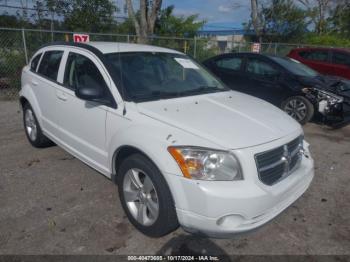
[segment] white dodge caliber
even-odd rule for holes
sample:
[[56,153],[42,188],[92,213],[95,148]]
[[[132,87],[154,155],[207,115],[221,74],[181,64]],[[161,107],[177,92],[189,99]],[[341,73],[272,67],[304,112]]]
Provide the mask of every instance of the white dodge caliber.
[[121,203],[131,223],[144,234],[153,237],[159,237],[173,231],[180,225],[187,231],[215,237],[228,237],[234,234],[256,228],[271,220],[290,205],[305,192],[312,180],[314,172],[312,159],[300,125],[281,110],[259,99],[229,90],[199,64],[184,54],[177,51],[153,46],[117,43],[92,42],[87,44],[57,43],[44,46],[35,53],[28,66],[23,69],[20,95],[25,131],[29,141],[34,147],[45,147],[53,142],[98,171],[116,182]]

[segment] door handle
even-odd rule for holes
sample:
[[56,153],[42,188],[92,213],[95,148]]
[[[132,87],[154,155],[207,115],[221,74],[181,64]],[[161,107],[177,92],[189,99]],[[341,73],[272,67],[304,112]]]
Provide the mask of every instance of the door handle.
[[39,85],[37,84],[39,83],[33,80],[30,82],[35,86]]

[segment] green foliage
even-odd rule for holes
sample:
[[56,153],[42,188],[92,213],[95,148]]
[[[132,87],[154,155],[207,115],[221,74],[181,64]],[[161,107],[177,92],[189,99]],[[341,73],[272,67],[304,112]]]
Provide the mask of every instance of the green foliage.
[[263,19],[265,25],[264,29],[265,37],[264,36],[265,41],[275,41],[279,42],[292,41],[297,41],[302,36],[306,33],[307,23],[304,18],[305,18],[306,12],[295,4],[293,0],[272,0],[271,5],[264,7],[262,11]]
[[19,27],[22,25],[20,20],[15,16],[13,15],[3,14],[1,15],[0,16],[0,27],[18,28]]
[[14,88],[18,90],[19,90],[20,86],[20,77],[21,71],[24,65],[25,65],[24,56],[23,52],[16,50],[12,50],[5,48],[1,48],[0,51],[0,89]]
[[303,43],[305,43],[315,45],[329,46],[338,47],[350,47],[350,39],[346,38],[343,38],[338,35],[333,34],[321,35],[313,34],[309,34],[304,38]]
[[205,21],[198,21],[198,15],[191,15],[187,17],[183,16],[177,16],[173,15],[174,6],[169,6],[161,11],[157,19],[155,29],[155,34],[161,36],[184,37],[194,37],[199,29],[205,24]]
[[96,0],[92,1],[80,0],[70,0],[65,2],[67,3],[66,9],[62,11],[65,17],[64,23],[65,27],[69,30],[91,32],[110,32],[115,25],[114,17],[114,13],[116,9],[115,5],[109,0]]
[[350,3],[343,2],[338,5],[337,5],[335,9],[331,12],[331,16],[328,19],[329,27],[329,31],[332,33],[336,34],[341,35],[344,37],[350,37]]
[[196,59],[201,62],[207,59],[216,55],[220,54],[220,51],[218,46],[216,45],[212,45],[208,39],[198,39],[196,45],[197,43],[196,52]]
[[135,35],[136,33],[135,28],[133,22],[130,18],[128,18],[123,22],[117,25],[116,28],[116,32],[120,34],[128,34]]

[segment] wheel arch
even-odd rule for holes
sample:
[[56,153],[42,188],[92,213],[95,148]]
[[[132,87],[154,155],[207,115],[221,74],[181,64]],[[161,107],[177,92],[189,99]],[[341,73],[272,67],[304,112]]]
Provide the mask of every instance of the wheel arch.
[[134,146],[128,145],[123,145],[118,148],[115,151],[112,158],[112,179],[116,184],[116,180],[118,169],[118,168],[122,162],[124,160],[128,157],[134,154],[141,154],[154,164],[160,172],[162,174],[161,170],[158,166],[145,152],[138,148]]
[[172,188],[171,187],[167,178],[155,161],[153,161],[151,157],[148,156],[145,152],[134,146],[128,145],[123,145],[116,149],[113,155],[112,162],[112,170],[111,179],[116,185],[117,183],[117,178],[118,168],[124,159],[134,154],[140,154],[149,160],[158,170],[160,174],[163,178],[170,192],[173,203],[176,205],[176,196],[175,196]]
[[23,108],[26,103],[30,104],[27,98],[23,96],[20,96],[19,100],[22,107],[23,110]]
[[35,94],[30,86],[26,85],[21,89],[19,99],[19,101],[22,108],[23,110],[23,106],[27,103],[31,106],[35,114],[40,125],[40,126],[44,126],[42,124],[42,113],[37,99],[35,95]]

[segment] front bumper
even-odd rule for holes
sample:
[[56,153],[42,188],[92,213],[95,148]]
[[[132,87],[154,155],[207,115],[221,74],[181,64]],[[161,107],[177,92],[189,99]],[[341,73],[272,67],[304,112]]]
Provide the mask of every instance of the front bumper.
[[192,180],[177,176],[172,176],[172,183],[176,184],[177,191],[175,194],[175,200],[178,219],[180,224],[186,231],[203,234],[212,237],[230,237],[235,234],[247,231],[252,230],[268,222],[279,214],[301,196],[308,188],[313,178],[314,174],[313,162],[312,158],[303,156],[301,166],[295,171],[283,180],[272,186],[267,186],[263,184],[258,179],[257,173],[251,174],[242,181],[200,181]]
[[339,104],[337,108],[331,108],[331,112],[326,115],[325,118],[325,123],[335,128],[339,128],[344,126],[350,123],[350,101],[346,100],[348,101],[341,103],[343,104]]

